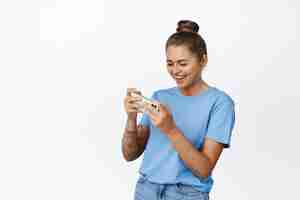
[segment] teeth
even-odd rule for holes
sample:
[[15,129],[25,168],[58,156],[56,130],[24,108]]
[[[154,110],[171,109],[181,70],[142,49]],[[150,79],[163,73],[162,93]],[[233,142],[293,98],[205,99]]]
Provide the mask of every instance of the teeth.
[[186,77],[184,77],[174,77],[177,79],[182,79]]

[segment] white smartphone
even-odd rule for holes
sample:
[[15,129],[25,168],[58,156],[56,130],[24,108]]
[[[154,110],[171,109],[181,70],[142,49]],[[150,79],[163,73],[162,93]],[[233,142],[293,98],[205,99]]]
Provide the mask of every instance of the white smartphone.
[[158,113],[159,111],[159,104],[158,104],[154,102],[150,99],[146,97],[141,94],[135,92],[131,92],[131,94],[130,95],[134,97],[141,97],[141,101],[142,100],[139,105],[141,106],[139,108],[140,112],[144,113],[147,105],[148,107],[150,106],[156,110]]

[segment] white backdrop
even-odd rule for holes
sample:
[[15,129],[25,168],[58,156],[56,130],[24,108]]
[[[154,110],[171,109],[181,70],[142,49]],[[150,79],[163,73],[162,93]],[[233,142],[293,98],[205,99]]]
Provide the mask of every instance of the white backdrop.
[[0,1],[0,180],[0,199],[7,200],[27,199],[60,200],[132,199],[141,159],[128,163],[123,160],[121,152],[121,138],[126,119],[123,102],[127,87],[138,87],[145,95],[150,96],[154,90],[170,87],[175,84],[166,72],[164,48],[167,37],[175,31],[177,21],[181,19],[195,20],[200,26],[200,33],[207,42],[209,61],[203,77],[210,84],[227,92],[236,102],[236,124],[233,134],[232,148],[225,150],[214,171],[215,184],[211,194],[211,199],[241,199],[245,200],[262,199],[298,199],[300,195],[297,190],[300,177],[300,161],[298,153],[299,132],[300,94],[298,86],[300,82],[298,77],[300,64],[299,57],[299,16],[300,2],[293,0],[261,1],[257,0],[207,1],[134,1],[66,0],[22,1]]

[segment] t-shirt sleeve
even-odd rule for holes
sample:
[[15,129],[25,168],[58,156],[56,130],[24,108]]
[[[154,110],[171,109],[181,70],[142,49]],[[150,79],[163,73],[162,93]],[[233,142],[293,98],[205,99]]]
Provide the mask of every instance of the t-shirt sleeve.
[[142,125],[146,127],[150,127],[150,120],[147,114],[145,113],[143,113],[139,123],[138,124],[138,125]]
[[[151,122],[148,115],[145,113],[143,113],[141,118],[138,124],[138,125],[142,125],[146,127],[150,127],[150,122]],[[157,92],[153,92],[152,97],[151,95],[151,99],[156,100],[157,100],[156,93]]]
[[235,106],[234,101],[230,98],[222,98],[222,100],[220,100],[214,105],[208,121],[208,127],[206,137],[207,137],[216,141],[217,142],[224,144],[224,148],[226,148],[230,147],[230,143],[232,134],[232,132],[235,122]]

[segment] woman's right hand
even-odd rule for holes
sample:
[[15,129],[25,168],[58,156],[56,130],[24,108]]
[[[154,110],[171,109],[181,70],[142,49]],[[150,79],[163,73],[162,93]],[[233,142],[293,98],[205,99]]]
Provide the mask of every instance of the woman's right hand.
[[127,88],[127,94],[125,98],[124,99],[124,104],[125,110],[128,116],[128,118],[132,118],[132,119],[137,117],[137,113],[139,112],[139,106],[138,102],[142,100],[141,99],[140,97],[134,97],[130,95],[132,91],[133,92],[139,94],[141,94],[142,93],[135,88]]

